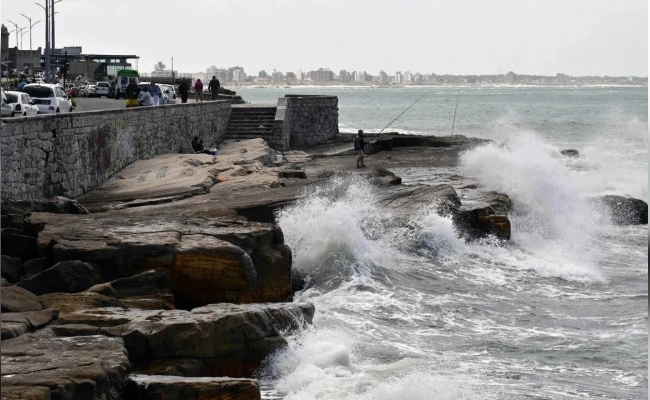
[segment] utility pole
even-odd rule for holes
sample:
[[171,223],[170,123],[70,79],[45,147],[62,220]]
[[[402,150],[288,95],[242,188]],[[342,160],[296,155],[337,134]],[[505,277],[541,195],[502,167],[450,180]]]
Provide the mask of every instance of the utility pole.
[[175,84],[175,80],[174,69],[173,62],[174,60],[172,56],[171,59],[171,66],[172,82],[173,86]]
[[34,3],[45,10],[45,21],[46,25],[45,32],[45,55],[44,53],[45,61],[44,70],[45,78],[45,82],[50,83],[50,17],[49,13],[50,9],[50,0],[45,0],[45,7],[38,3]]
[[33,79],[34,77],[34,64],[32,48],[32,28],[38,23],[42,21],[40,20],[33,23],[32,24],[32,19],[23,14],[20,14],[24,17],[29,20],[29,40],[30,60],[30,64],[32,76]]
[[25,31],[24,32],[22,31],[26,29],[26,27],[22,28],[21,27],[20,41],[20,45],[19,49],[22,50],[23,50],[24,41],[23,36],[29,32]]
[[20,32],[21,32],[23,28],[19,28],[17,24],[14,22],[10,20],[8,20],[8,22],[14,25],[16,34],[16,47],[19,48],[19,44]]

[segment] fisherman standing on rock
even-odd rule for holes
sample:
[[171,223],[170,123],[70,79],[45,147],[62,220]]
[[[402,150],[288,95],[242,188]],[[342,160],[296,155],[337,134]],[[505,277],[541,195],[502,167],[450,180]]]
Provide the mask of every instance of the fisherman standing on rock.
[[354,147],[357,154],[357,168],[366,167],[364,160],[365,155],[364,150],[366,142],[364,142],[363,137],[363,130],[359,130],[357,135],[354,140]]

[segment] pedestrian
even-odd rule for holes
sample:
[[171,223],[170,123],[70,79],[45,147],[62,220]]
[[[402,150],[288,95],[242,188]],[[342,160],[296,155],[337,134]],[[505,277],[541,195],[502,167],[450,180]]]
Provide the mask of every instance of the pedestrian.
[[140,91],[139,87],[136,83],[135,79],[129,78],[129,83],[126,88],[125,92],[126,102],[126,107],[134,107],[138,106],[138,96]]
[[138,102],[140,106],[150,106],[151,104],[151,96],[147,87],[146,86],[141,89],[139,94],[138,95]]
[[22,91],[24,87],[24,86],[28,84],[27,78],[23,75],[18,85],[17,84],[17,89],[18,91]]
[[162,93],[160,87],[157,85],[152,81],[149,86],[149,93],[151,96],[151,105],[156,106],[158,106],[162,104]]
[[357,154],[357,168],[366,167],[364,160],[365,155],[364,151],[366,142],[364,142],[363,134],[363,130],[359,130],[357,135],[354,139],[354,148]]
[[190,88],[188,83],[186,80],[182,80],[180,84],[179,85],[178,90],[181,96],[181,99],[183,104],[187,103]]
[[203,84],[201,80],[199,79],[196,80],[194,87],[196,93],[197,99],[196,101],[198,102],[202,102],[203,100]]
[[209,89],[211,93],[211,97],[213,101],[218,99],[218,96],[220,88],[220,83],[218,79],[213,75],[212,79],[209,83]]
[[194,136],[193,141],[192,139],[191,145],[195,153],[213,154],[209,150],[204,148],[203,144],[203,140],[198,138],[197,136]]

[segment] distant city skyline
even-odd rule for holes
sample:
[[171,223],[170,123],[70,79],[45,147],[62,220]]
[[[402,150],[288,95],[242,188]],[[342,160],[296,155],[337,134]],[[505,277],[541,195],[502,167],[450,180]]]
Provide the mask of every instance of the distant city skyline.
[[[646,0],[629,0],[618,2],[607,0],[493,0],[486,2],[471,0],[405,0],[399,3],[382,0],[312,0],[308,2],[296,0],[195,0],[184,2],[169,0],[107,0],[103,1],[63,0],[57,3],[56,28],[57,46],[82,46],[85,52],[100,54],[138,54],[137,68],[142,71],[151,71],[153,64],[160,61],[170,65],[173,56],[175,71],[200,72],[210,65],[242,65],[250,74],[269,67],[284,71],[308,71],[327,67],[336,72],[342,69],[371,72],[419,71],[423,73],[471,75],[504,74],[510,71],[520,74],[547,75],[562,73],[574,76],[648,76],[648,5]],[[43,10],[32,2],[21,0],[1,0],[2,22],[13,30],[10,20],[24,28],[28,22],[22,13],[34,20],[44,19]],[[41,23],[33,26],[32,48],[44,47],[44,27]],[[155,29],[139,23],[144,17],[159,24]],[[143,28],[127,29],[130,20]],[[15,46],[15,33],[11,33],[10,46]],[[28,34],[23,37],[23,50],[29,41]]]
[[[393,74],[389,74],[382,70],[377,74],[372,74],[365,71],[349,71],[344,69],[336,72],[328,68],[321,68],[309,71],[285,72],[274,69],[270,73],[265,70],[261,70],[256,73],[248,73],[241,65],[222,69],[212,65],[203,72],[188,73],[181,71],[174,71],[174,75],[177,79],[208,80],[214,75],[224,84],[304,84],[401,85],[489,84],[582,85],[601,85],[605,84],[628,85],[648,85],[648,76],[575,76],[559,73],[552,75],[536,75],[518,74],[512,71],[505,74],[477,74],[465,75],[425,73],[406,71],[397,71]],[[158,62],[150,73],[140,71],[143,75],[153,78],[172,78],[172,71],[164,63]]]

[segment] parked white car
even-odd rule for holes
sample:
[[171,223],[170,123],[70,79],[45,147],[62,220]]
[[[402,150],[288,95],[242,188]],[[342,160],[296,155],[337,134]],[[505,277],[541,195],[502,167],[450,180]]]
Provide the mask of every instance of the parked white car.
[[65,93],[63,89],[60,85],[52,84],[29,84],[24,86],[23,91],[24,92],[30,95],[35,105],[38,107],[39,113],[43,114],[50,113],[56,113],[71,112],[73,108],[71,101]]
[[7,101],[13,108],[11,116],[33,116],[38,114],[39,110],[37,106],[34,103],[29,94],[23,92],[13,91],[7,91],[6,93]]
[[89,85],[86,87],[85,96],[88,97],[94,97],[96,94],[96,86],[94,85]]
[[160,84],[161,89],[163,93],[163,104],[176,104],[176,100],[177,96],[173,85],[164,84]]
[[8,117],[12,116],[13,111],[13,107],[7,102],[7,98],[4,89],[2,89],[1,92],[1,102],[2,100],[1,107],[1,117]]
[[95,86],[95,96],[100,97],[104,96],[109,97],[110,91],[110,83],[108,82],[97,82]]

